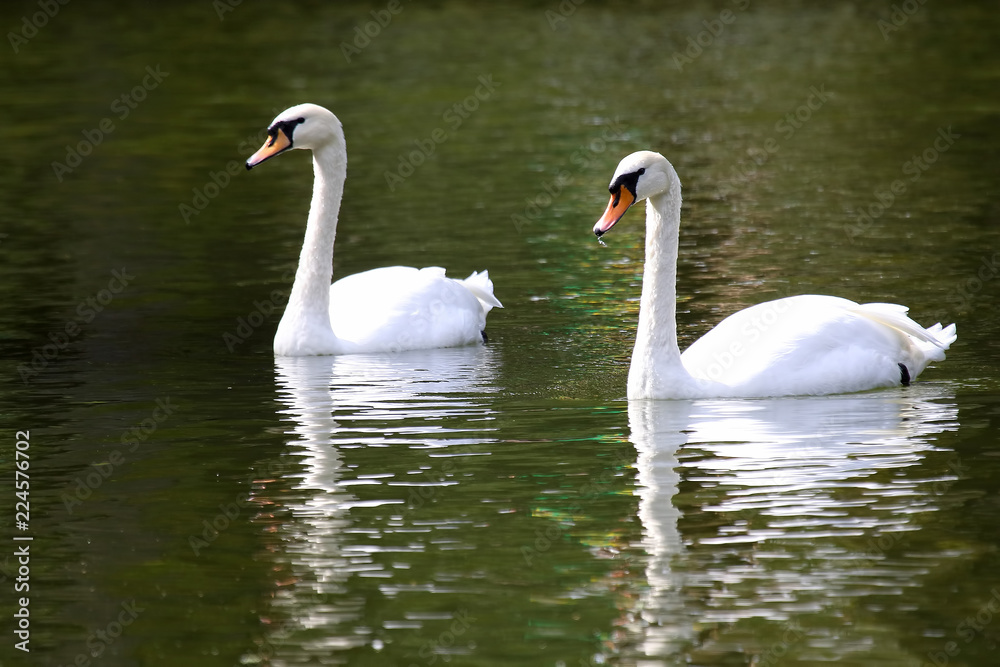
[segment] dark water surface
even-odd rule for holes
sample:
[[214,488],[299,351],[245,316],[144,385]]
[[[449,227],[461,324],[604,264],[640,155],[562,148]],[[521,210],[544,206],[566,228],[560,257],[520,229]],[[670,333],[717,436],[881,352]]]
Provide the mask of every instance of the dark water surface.
[[[0,405],[3,508],[0,661],[4,665],[811,665],[1000,665],[1000,342],[1000,231],[1000,17],[991,3],[466,3],[396,4],[204,2],[69,3],[32,33],[39,3],[10,5],[0,80],[5,117],[0,125]],[[947,357],[910,388],[839,397],[628,404],[623,398],[642,273],[642,212],[631,213],[600,248],[590,231],[619,158],[648,147],[672,160],[685,186],[679,274],[679,335],[685,347],[728,313],[769,298],[808,292],[907,304],[920,323],[957,322],[959,338]],[[312,178],[307,154],[290,154],[248,174],[241,167],[277,111],[305,100],[329,106],[344,121],[350,164],[335,258],[336,276],[390,264],[442,265],[455,277],[487,267],[506,308],[490,313],[488,347],[338,358],[274,359],[270,346],[302,238]],[[15,649],[17,548],[30,543],[30,655]],[[30,527],[15,529],[15,434],[30,430]]]

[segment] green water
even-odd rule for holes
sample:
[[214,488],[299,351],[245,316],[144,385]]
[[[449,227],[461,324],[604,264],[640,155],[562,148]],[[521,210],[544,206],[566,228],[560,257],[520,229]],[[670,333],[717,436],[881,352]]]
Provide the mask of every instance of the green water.
[[[0,131],[0,419],[3,507],[0,662],[5,665],[707,665],[996,665],[1000,659],[1000,498],[998,301],[1000,105],[1000,20],[990,3],[512,3],[213,3],[68,3],[26,40],[7,38],[0,77],[4,113]],[[623,398],[642,270],[642,217],[632,212],[599,247],[589,229],[607,203],[607,183],[620,157],[646,147],[666,154],[684,182],[678,314],[682,347],[729,313],[768,298],[808,292],[907,304],[920,323],[957,322],[960,340],[911,387],[849,397],[629,404]],[[336,276],[390,264],[445,265],[453,277],[488,268],[505,309],[490,313],[488,347],[391,355],[275,360],[269,346],[281,311],[266,302],[287,292],[302,238],[312,176],[306,153],[289,154],[247,174],[241,167],[277,111],[305,100],[330,107],[345,124],[350,164],[334,265]],[[16,572],[15,536],[30,536],[30,655],[15,649]],[[30,431],[30,529],[14,529],[16,432]],[[5,30],[20,36],[40,5],[26,2],[7,8]]]

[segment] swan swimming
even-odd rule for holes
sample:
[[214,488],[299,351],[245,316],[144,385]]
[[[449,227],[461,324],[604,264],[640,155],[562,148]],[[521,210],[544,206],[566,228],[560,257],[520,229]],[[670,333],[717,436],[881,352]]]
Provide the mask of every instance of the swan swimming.
[[637,333],[627,383],[628,399],[675,399],[837,394],[910,384],[931,362],[945,359],[944,351],[957,339],[955,325],[923,327],[907,316],[906,306],[883,303],[858,304],[845,298],[817,295],[799,295],[758,304],[730,315],[681,354],[676,337],[676,271],[681,203],[681,183],[672,165],[659,153],[641,150],[621,160],[610,183],[611,198],[607,209],[592,229],[599,238],[610,230],[634,203],[647,199],[645,258]]
[[503,307],[493,294],[493,285],[487,271],[473,273],[465,281],[445,277],[445,269],[438,267],[417,268],[398,266],[377,268],[343,278],[331,285],[333,251],[347,168],[346,144],[341,123],[331,111],[314,104],[300,104],[281,112],[269,125],[266,143],[245,162],[248,170],[290,149],[312,150],[314,175],[312,198],[299,263],[285,312],[280,320],[274,340],[274,354],[281,356],[331,355],[451,347],[484,342],[486,316],[493,307]]

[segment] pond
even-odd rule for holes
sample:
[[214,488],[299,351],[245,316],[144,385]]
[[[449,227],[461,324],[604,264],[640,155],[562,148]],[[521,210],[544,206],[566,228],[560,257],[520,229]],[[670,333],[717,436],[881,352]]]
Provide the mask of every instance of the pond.
[[[1000,637],[1000,364],[998,152],[1000,148],[1000,18],[986,3],[682,3],[259,3],[204,0],[174,3],[22,3],[8,14],[0,179],[0,411],[4,525],[2,664],[61,665],[791,665],[995,665]],[[683,349],[731,312],[771,298],[809,292],[906,305],[921,324],[957,323],[959,341],[909,387],[850,395],[751,400],[628,402],[625,388],[643,270],[642,212],[632,211],[599,246],[590,229],[607,205],[607,185],[620,158],[638,149],[658,150],[674,163],[684,187],[678,280],[678,335]],[[334,261],[335,277],[386,265],[444,266],[456,278],[487,268],[504,307],[490,312],[485,346],[389,354],[277,359],[270,348],[301,246],[313,175],[307,154],[295,151],[247,173],[242,166],[279,110],[307,100],[329,107],[343,121],[350,161]],[[17,466],[30,475],[30,520],[15,523]]]

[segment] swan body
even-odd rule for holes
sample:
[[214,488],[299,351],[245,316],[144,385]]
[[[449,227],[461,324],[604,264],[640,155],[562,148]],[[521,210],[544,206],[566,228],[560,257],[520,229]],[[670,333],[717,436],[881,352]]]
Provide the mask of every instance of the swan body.
[[907,307],[884,303],[859,304],[839,297],[816,295],[793,296],[759,304],[730,315],[681,354],[676,339],[676,269],[682,188],[674,168],[661,154],[642,150],[621,160],[610,185],[611,202],[593,230],[599,237],[611,229],[634,203],[646,199],[646,254],[637,334],[628,377],[627,396],[631,399],[667,399],[817,395],[853,392],[910,383],[932,362],[945,359],[944,352],[956,338],[955,325],[923,327],[907,316]]
[[503,307],[493,294],[493,285],[487,271],[475,272],[465,280],[448,279],[442,267],[417,268],[398,266],[374,269],[342,278],[331,285],[333,249],[346,174],[346,146],[341,123],[331,111],[311,103],[289,108],[277,116],[268,128],[268,138],[260,149],[246,161],[247,170],[289,149],[307,149],[313,152],[314,186],[303,246],[289,299],[274,339],[274,353],[280,356],[301,356],[403,351],[477,344],[483,341],[487,313],[494,307]]

